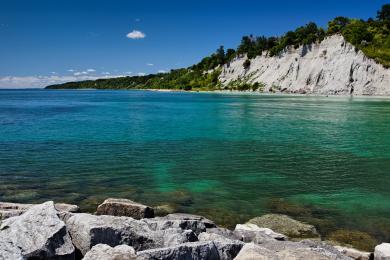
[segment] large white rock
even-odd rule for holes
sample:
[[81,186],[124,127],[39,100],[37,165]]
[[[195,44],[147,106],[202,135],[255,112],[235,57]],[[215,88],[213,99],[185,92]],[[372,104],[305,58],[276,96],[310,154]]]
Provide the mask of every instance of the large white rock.
[[259,241],[265,239],[286,240],[288,240],[288,237],[282,234],[274,232],[274,231],[268,228],[262,228],[254,224],[248,223],[244,224],[237,224],[235,228],[234,233],[236,236],[240,237],[240,239],[246,242],[251,242],[256,240]]
[[[64,222],[59,219],[58,212],[55,208],[53,202],[50,201],[39,205],[33,206],[20,216],[10,218],[1,222],[0,229],[0,242],[2,248],[8,244],[17,247],[21,254],[24,258],[51,259],[74,259],[75,249],[73,245]],[[10,251],[17,254],[17,251],[11,248],[6,253],[0,250],[0,255],[7,255]]]
[[[16,203],[4,202],[0,202],[0,220],[3,219],[7,219],[7,218],[21,215],[29,209],[38,204],[26,204]],[[80,208],[76,205],[69,204],[63,203],[55,203],[55,207],[58,211],[63,212],[79,212]]]
[[84,260],[136,260],[137,258],[134,248],[131,247],[126,245],[119,245],[115,247],[111,247],[107,245],[103,244],[99,244],[94,246],[91,250],[87,252],[83,259]]
[[390,243],[383,243],[381,244],[376,246],[375,248],[374,255],[374,259],[377,260],[390,260]]
[[223,86],[227,86],[230,82],[237,80],[244,82],[251,83],[257,82],[266,84],[266,93],[272,87],[288,92],[324,94],[340,94],[345,95],[350,93],[353,88],[353,94],[360,95],[390,95],[390,70],[377,63],[373,60],[366,57],[363,52],[357,51],[355,47],[347,42],[341,35],[334,35],[327,38],[320,43],[302,46],[297,49],[291,47],[284,51],[279,55],[270,57],[266,51],[261,55],[251,60],[251,64],[249,69],[245,70],[243,66],[246,56],[234,59],[231,63],[223,66],[221,74],[219,78]]
[[235,259],[236,260],[283,260],[287,259],[292,260],[350,260],[352,259],[341,254],[337,250],[333,250],[333,248],[329,248],[312,244],[307,244],[294,242],[284,241],[275,241],[277,242],[268,243],[260,245],[252,243],[245,244]]
[[72,214],[68,217],[64,218],[72,238],[73,243],[80,252],[84,255],[95,245],[100,244],[106,244],[110,246],[116,246],[122,244],[130,245],[137,250],[144,250],[159,247],[166,247],[197,240],[195,234],[190,230],[184,230],[180,228],[151,229],[149,224],[142,220],[136,220],[130,217],[119,217],[104,215],[99,216],[82,213],[77,214]]

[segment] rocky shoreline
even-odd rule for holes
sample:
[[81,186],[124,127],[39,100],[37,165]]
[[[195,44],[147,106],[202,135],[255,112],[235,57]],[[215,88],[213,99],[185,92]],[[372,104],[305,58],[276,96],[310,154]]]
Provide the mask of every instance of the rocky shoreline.
[[361,259],[390,260],[390,243],[383,243],[375,247],[375,252],[364,252],[348,247],[334,246],[321,240],[314,226],[300,222],[284,215],[269,214],[252,219],[246,223],[236,225],[234,230],[218,227],[213,221],[201,216],[178,213],[155,217],[154,208],[126,199],[111,199],[104,201],[97,209],[95,214],[81,213],[78,206],[49,201],[41,204],[23,204],[0,202],[0,259],[84,259],[88,260],[97,259],[117,260],[138,259],[234,259],[238,260],[263,259]]

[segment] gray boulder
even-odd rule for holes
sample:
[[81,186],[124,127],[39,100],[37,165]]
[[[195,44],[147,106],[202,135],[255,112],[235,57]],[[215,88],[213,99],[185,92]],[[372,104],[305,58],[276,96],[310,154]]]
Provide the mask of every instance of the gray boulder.
[[162,217],[158,217],[151,219],[142,219],[149,225],[151,229],[156,230],[163,230],[169,228],[179,228],[185,230],[191,230],[197,234],[198,236],[201,232],[205,232],[207,228],[213,228],[217,227],[215,223],[208,219],[201,216],[181,213],[174,214],[170,214],[166,216]]
[[98,259],[105,260],[136,260],[137,258],[134,248],[131,247],[126,245],[119,245],[115,247],[111,247],[107,245],[103,244],[99,244],[94,246],[91,250],[87,252],[83,259],[84,260],[100,260]]
[[154,217],[154,209],[148,206],[126,199],[116,198],[108,198],[103,203],[98,206],[96,214],[101,215],[124,216],[131,217],[135,219],[152,218]]
[[269,214],[254,218],[248,221],[248,223],[256,225],[263,228],[268,228],[274,231],[285,235],[291,238],[319,238],[319,234],[314,226],[295,220],[285,215],[275,214]]
[[215,260],[219,259],[218,251],[214,243],[209,241],[201,241],[203,242],[186,243],[182,244],[172,247],[160,248],[142,251],[138,252],[137,255],[141,260]]
[[237,236],[234,232],[228,229],[219,227],[215,227],[217,228],[208,228],[206,229],[206,233],[215,234],[222,236],[229,239],[236,240],[242,240],[241,237],[242,236]]
[[0,229],[0,241],[1,247],[11,244],[19,249],[17,250],[16,249],[9,247],[8,253],[17,254],[19,250],[23,258],[46,259],[74,259],[75,249],[73,245],[64,222],[60,220],[56,213],[58,213],[54,206],[52,201],[33,206],[20,216],[12,217],[1,222]]
[[[0,220],[5,219],[16,216],[19,216],[25,212],[32,207],[39,204],[24,204],[18,203],[0,202]],[[76,205],[69,204],[63,203],[56,203],[55,206],[56,209],[61,212],[63,211],[66,212],[79,212],[79,207]]]
[[330,251],[322,247],[306,245],[302,243],[293,242],[285,241],[277,241],[272,243],[257,245],[259,244],[249,243],[244,245],[244,246],[235,259],[236,260],[261,260],[283,260],[287,259],[292,260],[304,260],[308,259],[313,260],[347,260],[352,258],[347,257],[343,255],[337,251],[331,250]]
[[390,243],[383,243],[381,244],[376,246],[375,248],[374,255],[374,259],[377,260],[390,260]]
[[259,244],[265,241],[270,240],[277,240],[284,241],[289,239],[284,235],[279,233],[277,233],[272,230],[268,228],[261,228],[254,224],[246,223],[248,224],[240,224],[236,225],[234,232],[235,236],[240,238],[239,239],[245,242],[254,242]]
[[216,234],[204,232],[205,233],[201,233],[198,237],[199,241],[212,241],[216,247],[219,255],[219,259],[224,260],[230,260],[234,259],[240,251],[244,245],[243,241],[229,239],[223,236]]
[[16,246],[11,243],[13,242],[5,241],[1,241],[1,238],[0,241],[0,260],[6,260],[10,259],[15,260],[20,260],[25,259],[23,256],[22,251]]
[[160,247],[165,247],[179,244],[191,241],[197,240],[195,234],[190,230],[183,230],[179,228],[167,228],[162,230],[156,229],[152,230],[148,224],[142,220],[138,220],[128,217],[118,217],[105,215],[99,216],[83,213],[79,213],[66,217],[65,221],[69,230],[73,243],[80,252],[84,255],[95,245],[100,244],[106,244],[110,246],[116,246],[121,244],[125,244],[134,247],[137,251]]

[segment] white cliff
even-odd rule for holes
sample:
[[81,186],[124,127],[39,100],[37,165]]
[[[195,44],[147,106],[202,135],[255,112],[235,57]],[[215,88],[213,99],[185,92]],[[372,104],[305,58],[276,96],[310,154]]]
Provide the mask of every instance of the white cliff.
[[271,57],[265,52],[262,55],[250,60],[251,64],[249,68],[245,70],[243,66],[246,56],[237,58],[222,67],[222,72],[219,79],[223,87],[231,86],[238,83],[247,83],[252,84],[257,82],[265,85],[263,92],[278,91],[290,93],[308,93],[329,95],[345,95],[353,93],[355,95],[390,95],[390,71],[366,56],[349,43],[340,35],[335,35],[328,37],[320,43],[305,46],[301,46],[297,49],[290,47],[277,56]]

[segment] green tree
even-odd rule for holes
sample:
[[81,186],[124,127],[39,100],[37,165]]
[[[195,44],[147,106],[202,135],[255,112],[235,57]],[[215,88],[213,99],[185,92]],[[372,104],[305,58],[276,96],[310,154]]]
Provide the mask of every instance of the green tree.
[[390,4],[386,4],[382,6],[381,10],[377,12],[377,18],[381,21],[390,21]]

